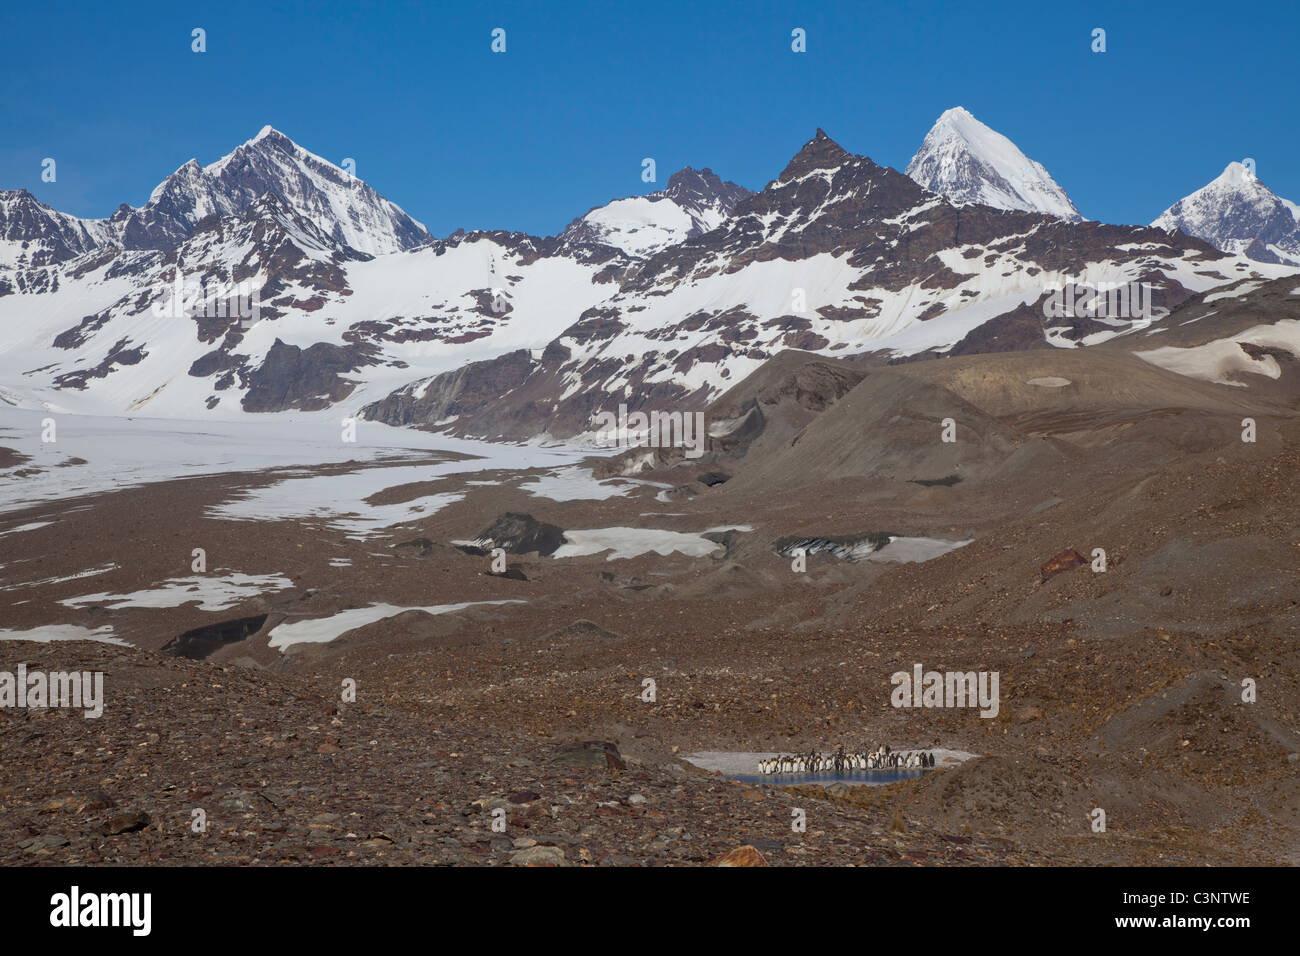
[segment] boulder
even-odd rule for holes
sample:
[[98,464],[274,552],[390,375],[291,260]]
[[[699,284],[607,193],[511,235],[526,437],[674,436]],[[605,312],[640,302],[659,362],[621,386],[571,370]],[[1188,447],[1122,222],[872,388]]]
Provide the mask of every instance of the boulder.
[[562,529],[554,525],[537,521],[531,515],[519,513],[505,513],[497,518],[478,535],[476,543],[486,549],[500,548],[511,554],[521,554],[536,552],[543,557],[554,553],[565,540]]
[[1076,550],[1068,549],[1054,556],[1040,568],[1041,578],[1044,583],[1056,575],[1088,563],[1087,559]]
[[626,765],[615,743],[600,741],[581,741],[563,745],[559,747],[552,758],[553,763],[560,766],[591,767],[615,770],[625,770]]
[[713,865],[719,867],[765,867],[770,866],[761,853],[753,846],[748,844],[733,849],[714,861]]
[[537,845],[520,850],[510,856],[510,862],[517,866],[551,866],[562,867],[567,865],[563,850],[558,847]]

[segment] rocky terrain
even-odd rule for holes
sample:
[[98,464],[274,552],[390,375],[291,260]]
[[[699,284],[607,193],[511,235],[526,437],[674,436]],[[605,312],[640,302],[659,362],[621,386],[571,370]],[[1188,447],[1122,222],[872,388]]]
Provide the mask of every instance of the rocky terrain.
[[[788,351],[714,402],[709,416],[735,425],[695,461],[672,449],[633,449],[576,466],[447,470],[448,455],[211,475],[149,484],[6,512],[0,532],[0,668],[102,670],[105,715],[1,707],[0,860],[22,864],[145,862],[543,865],[1296,864],[1300,691],[1300,507],[1294,481],[1300,449],[1295,369],[1238,374],[1237,386],[1171,371],[1117,344],[1110,348],[993,353],[892,365]],[[800,751],[881,744],[971,752],[975,758],[885,787],[746,785],[696,767],[685,758],[699,751]],[[351,510],[442,498],[440,507],[357,536],[340,517],[237,519],[222,504],[302,481],[363,479],[374,489]],[[968,709],[891,707],[891,674],[923,668],[1000,674],[997,716]],[[1232,302],[1192,301],[1167,318],[1179,348],[1237,337],[1263,306],[1282,324],[1291,293],[1264,285]],[[235,571],[260,584],[222,598],[159,599],[177,579],[235,580]],[[21,640],[55,624],[129,643]],[[379,605],[383,613],[311,638],[312,629]],[[900,543],[939,541],[944,553],[887,557]],[[813,541],[801,573],[785,547]],[[191,574],[191,548],[205,548],[209,570]],[[1256,441],[1241,441],[1243,417],[1257,421]],[[956,442],[939,438],[944,417],[956,420]],[[1106,811],[1106,832],[1091,830],[1094,809]],[[1182,325],[1226,302],[1222,315]],[[14,449],[9,467],[35,468]]]
[[[688,166],[657,188],[595,206],[552,236],[462,229],[440,239],[360,180],[269,127],[213,164],[185,163],[137,207],[94,221],[61,214],[17,190],[0,194],[0,862],[7,864],[882,865],[1296,864],[1300,820],[1300,490],[1300,284],[1287,203],[1234,169],[1145,228],[1086,221],[1045,169],[960,107],[943,114],[905,174],[848,151],[821,129],[758,191]],[[879,786],[747,783],[705,768],[705,757],[869,749],[881,744],[950,756],[922,776]],[[18,670],[100,673],[103,714],[7,700]],[[896,696],[930,672],[997,682],[993,703]]]

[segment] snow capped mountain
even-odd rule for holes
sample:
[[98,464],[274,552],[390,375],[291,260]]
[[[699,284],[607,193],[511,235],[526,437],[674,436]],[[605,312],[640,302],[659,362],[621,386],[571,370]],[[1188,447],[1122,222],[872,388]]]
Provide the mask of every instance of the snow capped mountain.
[[339,241],[276,195],[267,193],[238,215],[206,217],[180,245],[170,250],[122,250],[110,245],[63,263],[0,271],[0,403],[60,411],[194,418],[250,412],[315,411],[346,400],[373,401],[411,380],[518,349],[540,348],[611,292],[610,277],[625,260],[586,252],[559,254],[552,241],[505,233],[464,233],[405,252],[371,257]]
[[269,128],[207,168],[192,160],[161,182],[143,208],[123,207],[108,220],[82,220],[56,212],[22,191],[0,193],[0,401],[29,407],[115,414],[138,412],[181,417],[321,409],[354,395],[374,400],[407,381],[512,349],[541,347],[608,294],[630,261],[614,248],[507,233],[463,233],[435,242],[421,225],[362,183]]
[[980,122],[963,107],[955,107],[942,114],[928,133],[922,145],[907,167],[906,174],[926,189],[945,196],[958,205],[978,203],[1001,209],[1044,213],[1073,223],[1083,219],[1066,193],[1052,178],[1043,166],[1025,156],[1009,139]]
[[983,351],[1094,345],[1147,326],[1145,317],[1080,314],[1045,320],[1044,300],[1064,284],[1098,288],[1133,282],[1149,285],[1148,305],[1169,309],[1191,294],[1234,281],[1293,275],[1296,268],[1231,256],[1179,232],[1066,221],[974,204],[960,208],[900,173],[849,153],[819,130],[761,193],[750,193],[703,170],[676,173],[662,193],[638,198],[654,215],[621,219],[602,206],[549,239],[508,232],[460,232],[439,241],[421,237],[419,224],[358,182],[269,129],[216,164],[187,163],[160,184],[146,205],[96,222],[62,215],[20,191],[0,193],[0,403],[54,411],[194,418],[327,410],[490,438],[568,437],[588,432],[593,411],[623,401],[633,408],[697,409],[785,349],[836,355],[872,353],[882,360]]
[[1241,277],[1282,275],[1286,270],[1223,255],[1199,240],[1154,229],[1046,219],[1038,213],[1000,211],[981,204],[959,209],[902,174],[845,151],[819,129],[773,182],[740,202],[718,229],[664,249],[631,268],[610,296],[585,312],[540,352],[515,352],[413,383],[364,410],[365,416],[396,424],[441,425],[463,435],[492,438],[567,437],[591,433],[594,411],[608,408],[698,410],[786,348],[840,356],[873,352],[881,360],[987,351],[1095,345],[1148,325],[1145,315],[1094,314],[1085,309],[1054,320],[1044,317],[1050,291],[1068,285],[1102,290],[1139,282],[1150,289],[1149,306],[1168,309],[1192,293]]
[[1300,264],[1300,206],[1277,196],[1261,182],[1249,168],[1238,162],[1231,162],[1216,179],[1173,205],[1151,224],[1158,228],[1177,230],[1204,239],[1221,250],[1244,255],[1262,262]]
[[296,144],[268,125],[254,138],[206,168],[192,158],[158,185],[145,205],[137,209],[124,204],[108,219],[82,219],[58,212],[40,203],[24,190],[0,190],[0,266],[33,266],[62,261],[110,245],[129,250],[166,250],[180,245],[199,223],[209,216],[235,216],[246,212],[265,194],[273,195],[338,241],[370,256],[411,249],[432,240],[425,227],[365,183]]
[[146,205],[137,210],[123,205],[109,221],[124,248],[167,248],[176,244],[202,219],[211,215],[234,215],[243,212],[264,193],[271,193],[316,223],[335,239],[367,254],[375,255],[412,248],[431,240],[426,228],[362,181],[297,144],[268,125],[254,138],[205,168],[192,159],[156,187]]
[[82,219],[58,212],[38,201],[25,190],[0,190],[0,268],[44,265],[67,260],[96,248],[109,239],[109,231],[103,221]]
[[708,168],[700,170],[687,167],[671,176],[664,190],[645,195],[618,199],[592,210],[569,225],[559,236],[564,243],[592,243],[612,246],[633,257],[644,258],[666,247],[695,237],[716,227],[731,214],[737,203],[753,193],[739,185],[722,180]]

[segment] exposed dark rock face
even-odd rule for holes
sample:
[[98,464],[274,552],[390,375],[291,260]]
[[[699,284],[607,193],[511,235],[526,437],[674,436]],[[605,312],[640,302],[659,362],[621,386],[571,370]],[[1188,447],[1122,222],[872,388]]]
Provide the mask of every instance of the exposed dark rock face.
[[725,214],[729,215],[740,201],[752,195],[752,191],[733,182],[724,181],[710,169],[697,170],[688,166],[672,175],[664,192],[666,196],[687,208],[702,208],[715,205]]
[[92,368],[79,370],[58,376],[54,380],[60,388],[69,388],[84,389],[90,380],[108,376],[116,366],[128,366],[137,364],[149,354],[139,347],[128,348],[129,339],[122,339],[117,342],[98,365]]
[[295,409],[310,411],[322,409],[347,397],[356,384],[343,378],[344,374],[374,363],[367,348],[356,346],[342,347],[325,343],[317,343],[304,350],[297,346],[287,345],[277,338],[261,366],[247,375],[248,389],[242,403],[245,412],[271,412]]
[[161,653],[193,660],[203,660],[224,646],[244,640],[260,631],[269,615],[262,614],[227,621],[192,629],[167,642],[161,649]]
[[478,535],[477,543],[485,549],[500,548],[510,554],[523,554],[535,552],[542,556],[549,556],[565,542],[562,529],[554,525],[538,521],[530,515],[518,513],[505,513],[493,521]]
[[0,469],[6,469],[15,468],[24,463],[31,460],[30,456],[23,454],[12,448],[4,447],[0,447]]
[[535,364],[527,350],[518,350],[488,362],[472,363],[434,378],[422,395],[417,395],[414,385],[394,392],[380,402],[367,407],[364,413],[366,418],[402,425],[429,424],[479,408],[527,378]]
[[50,265],[68,260],[98,248],[106,241],[104,230],[95,221],[83,220],[58,212],[38,201],[25,189],[0,191],[0,241],[8,241],[20,246],[20,253],[15,258],[19,268]]
[[[1153,305],[1167,309],[1188,297],[1188,290],[1159,270],[1173,260],[1215,262],[1224,256],[1204,241],[1152,228],[1062,221],[1046,215],[974,205],[958,206],[928,192],[907,176],[846,152],[820,130],[762,192],[741,198],[719,227],[659,251],[628,272],[617,294],[586,312],[538,357],[523,351],[448,372],[397,392],[363,411],[364,416],[394,424],[443,425],[457,434],[490,438],[569,437],[591,430],[596,411],[623,403],[631,410],[700,411],[719,396],[734,367],[747,371],[786,348],[830,349],[832,340],[806,315],[762,316],[744,305],[689,313],[653,326],[637,325],[637,314],[688,287],[730,276],[756,264],[780,260],[799,264],[820,254],[840,258],[859,274],[847,287],[860,293],[857,307],[826,307],[815,313],[819,322],[861,322],[881,318],[885,297],[907,292],[917,320],[928,321],[982,293],[981,277],[996,269],[1038,292],[1043,274],[1070,274],[1095,261],[1129,263],[1139,280],[1151,283]],[[1089,318],[1045,321],[1040,304],[1018,305],[969,333],[949,354],[1049,347],[1048,328],[1056,341],[1074,342],[1113,327]],[[968,284],[955,304],[951,291]]]
[[102,328],[109,320],[111,316],[107,310],[93,315],[85,316],[77,326],[66,330],[55,337],[52,344],[57,348],[64,349],[76,349],[85,343],[90,335]]

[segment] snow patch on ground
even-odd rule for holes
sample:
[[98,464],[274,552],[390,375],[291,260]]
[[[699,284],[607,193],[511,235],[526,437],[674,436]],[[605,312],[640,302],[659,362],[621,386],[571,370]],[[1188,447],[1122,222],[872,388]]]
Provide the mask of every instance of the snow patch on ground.
[[418,611],[432,615],[446,614],[476,606],[526,603],[515,600],[471,602],[436,606],[402,607],[380,603],[364,608],[344,610],[331,616],[279,624],[268,633],[268,646],[283,651],[292,645],[307,643],[327,643],[347,632],[408,611]]
[[380,533],[391,526],[427,517],[462,498],[462,493],[450,492],[420,496],[409,501],[374,506],[365,499],[398,485],[431,480],[431,467],[410,466],[366,468],[342,474],[294,478],[244,492],[239,496],[208,509],[209,516],[231,520],[259,521],[316,519],[356,540],[362,540]]
[[42,643],[57,641],[93,641],[124,646],[132,646],[127,642],[113,636],[113,627],[105,625],[94,630],[76,625],[47,625],[23,631],[7,630],[0,630],[0,640],[17,641],[30,641]]
[[0,537],[11,534],[21,533],[34,530],[51,525],[53,521],[46,521],[44,522],[37,522],[29,523],[9,529],[0,533]]
[[625,527],[614,527],[602,529],[568,530],[563,533],[567,541],[551,555],[556,558],[580,557],[611,551],[606,560],[629,558],[652,552],[662,555],[678,552],[694,557],[705,557],[722,548],[719,544],[698,534],[662,530]]
[[538,497],[542,497],[557,501],[588,500],[604,500],[628,493],[635,484],[654,484],[647,482],[633,482],[627,479],[596,479],[591,469],[579,466],[569,466],[534,478],[520,484],[520,489]]
[[[446,449],[471,454],[473,458],[419,464],[361,468],[343,473],[290,478],[268,486],[253,489],[208,510],[211,516],[235,520],[317,519],[357,540],[385,534],[394,526],[424,518],[465,497],[463,491],[438,492],[391,504],[372,504],[366,499],[400,485],[433,482],[460,474],[497,470],[518,470],[571,461],[587,454],[584,450],[530,445],[508,445],[443,438],[442,443]],[[623,489],[609,489],[609,495],[621,493]],[[561,467],[558,472],[583,471]]]
[[1212,302],[1228,299],[1240,298],[1253,291],[1263,285],[1263,282],[1247,282],[1228,290],[1209,294],[1204,297],[1203,304],[1208,304]]
[[80,579],[105,573],[115,569],[119,566],[113,562],[105,565],[69,575],[52,577],[30,582],[8,586],[0,590],[15,590],[19,588],[40,587]]
[[1272,356],[1253,358],[1240,348],[1241,343],[1286,350],[1300,357],[1300,320],[1281,320],[1274,324],[1256,326],[1231,337],[1212,341],[1199,346],[1183,348],[1172,346],[1134,353],[1144,361],[1186,376],[1225,385],[1247,387],[1244,382],[1234,381],[1232,376],[1243,373],[1259,374],[1274,379],[1281,378],[1281,368]]
[[168,580],[158,587],[125,594],[100,593],[60,601],[64,606],[74,607],[97,604],[104,604],[111,609],[130,607],[157,608],[179,607],[198,600],[200,610],[209,611],[225,610],[269,590],[282,590],[293,586],[292,581],[278,574],[262,575],[248,575],[235,572],[224,577],[200,576]]
[[892,538],[885,546],[865,556],[866,560],[891,563],[913,563],[931,560],[949,552],[965,546],[975,539],[953,541],[923,537],[913,537],[897,536]]

